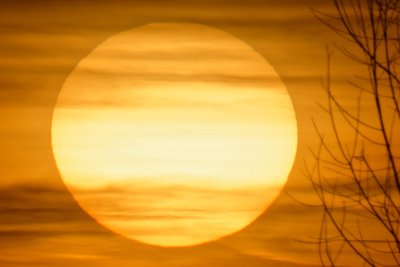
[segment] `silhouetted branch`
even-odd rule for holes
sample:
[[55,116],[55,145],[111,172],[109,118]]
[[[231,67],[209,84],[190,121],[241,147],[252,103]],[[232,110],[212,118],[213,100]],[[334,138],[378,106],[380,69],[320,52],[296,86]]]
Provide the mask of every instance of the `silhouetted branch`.
[[[358,90],[358,96],[354,101],[357,110],[353,112],[334,95],[330,78],[330,65],[333,51],[327,50],[327,70],[326,81],[323,87],[327,96],[328,104],[322,107],[330,119],[331,132],[325,133],[313,122],[320,144],[317,150],[312,153],[316,164],[305,173],[309,178],[323,210],[319,232],[318,244],[321,264],[325,266],[337,266],[345,249],[350,249],[354,256],[362,261],[360,265],[375,266],[400,266],[400,169],[400,78],[398,69],[400,61],[400,0],[332,0],[335,10],[335,15],[313,10],[316,17],[346,40],[351,41],[357,49],[338,46],[338,50],[356,63],[366,68],[366,78],[363,85],[352,83],[354,90]],[[368,104],[369,110],[360,108],[364,102]],[[369,122],[360,117],[367,112]],[[373,225],[375,232],[365,230]],[[363,93],[367,93],[368,98],[363,97]]]

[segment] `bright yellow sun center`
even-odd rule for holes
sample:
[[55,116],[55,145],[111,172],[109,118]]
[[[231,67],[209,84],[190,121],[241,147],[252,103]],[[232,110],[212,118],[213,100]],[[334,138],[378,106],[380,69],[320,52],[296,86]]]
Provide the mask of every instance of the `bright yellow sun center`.
[[78,64],[63,86],[54,111],[52,129],[52,142],[55,158],[63,180],[83,209],[104,226],[127,237],[150,244],[166,246],[187,246],[214,240],[239,230],[246,226],[264,211],[279,194],[293,163],[297,144],[297,131],[295,117],[290,98],[278,75],[264,59],[247,45],[229,34],[209,27],[193,24],[151,24],[112,36],[95,49]]

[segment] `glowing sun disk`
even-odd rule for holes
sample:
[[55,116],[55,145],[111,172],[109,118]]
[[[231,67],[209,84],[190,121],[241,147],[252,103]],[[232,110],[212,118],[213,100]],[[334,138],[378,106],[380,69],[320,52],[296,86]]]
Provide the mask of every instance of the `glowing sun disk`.
[[52,140],[54,155],[63,180],[81,206],[100,223],[117,233],[139,241],[162,246],[186,246],[210,241],[242,229],[263,212],[277,196],[286,180],[294,159],[297,143],[297,130],[293,108],[285,87],[272,67],[246,44],[226,33],[209,27],[193,24],[151,24],[112,36],[95,49],[78,64],[63,86],[53,115]]

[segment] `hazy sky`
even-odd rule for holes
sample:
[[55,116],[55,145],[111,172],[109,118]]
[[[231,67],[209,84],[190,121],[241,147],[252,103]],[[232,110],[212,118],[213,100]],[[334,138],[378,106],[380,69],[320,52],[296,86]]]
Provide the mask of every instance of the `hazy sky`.
[[[0,6],[0,142],[2,149],[0,161],[0,266],[110,266],[160,266],[195,266],[310,266],[318,263],[317,245],[307,243],[317,237],[320,215],[317,209],[300,205],[287,196],[287,192],[302,201],[312,201],[313,196],[309,183],[301,172],[304,168],[304,160],[309,160],[309,147],[315,145],[315,136],[311,121],[312,117],[320,121],[320,126],[325,127],[322,113],[316,102],[325,102],[320,80],[325,76],[326,56],[326,45],[341,42],[333,33],[312,16],[310,7],[329,12],[331,8],[329,1],[277,0],[222,1],[218,0],[186,1],[134,1],[1,1]],[[167,249],[143,245],[115,235],[99,225],[80,209],[63,184],[56,167],[51,148],[50,129],[52,112],[60,89],[68,76],[80,60],[110,36],[141,25],[156,22],[182,22],[205,24],[227,32],[250,45],[272,65],[285,83],[294,105],[298,127],[298,149],[295,162],[285,190],[272,206],[254,223],[239,233],[206,245],[181,249]],[[344,100],[353,95],[346,81],[359,72],[359,67],[336,52],[332,64],[332,76],[334,84],[341,87],[339,94]]]

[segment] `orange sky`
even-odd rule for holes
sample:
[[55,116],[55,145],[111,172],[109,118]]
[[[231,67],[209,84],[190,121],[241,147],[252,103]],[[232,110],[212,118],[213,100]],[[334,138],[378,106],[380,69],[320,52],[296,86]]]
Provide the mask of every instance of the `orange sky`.
[[[284,82],[293,101],[298,125],[298,151],[285,191],[301,201],[311,201],[314,197],[308,181],[301,172],[304,167],[304,160],[309,160],[309,147],[315,145],[315,136],[310,117],[320,121],[322,129],[327,123],[316,102],[325,102],[320,80],[325,74],[326,58],[325,54],[326,44],[342,41],[314,18],[310,11],[310,6],[323,10],[330,10],[329,1],[312,0],[260,1],[217,0],[187,1],[182,0],[160,1],[78,1],[1,1],[0,8],[0,130],[2,152],[0,159],[0,266],[110,266],[161,266],[197,266],[311,266],[319,261],[315,245],[303,243],[317,236],[320,217],[317,209],[300,205],[283,193],[269,209],[251,225],[236,234],[206,245],[180,249],[165,249],[143,245],[113,234],[99,225],[79,208],[63,184],[56,167],[51,148],[50,131],[52,112],[59,92],[65,80],[80,60],[107,38],[115,34],[144,24],[156,22],[185,22],[205,24],[224,31],[242,40],[251,46],[273,66]],[[334,84],[340,86],[339,97],[346,99],[353,96],[346,81],[361,71],[359,67],[336,52],[332,64],[332,76]]]

